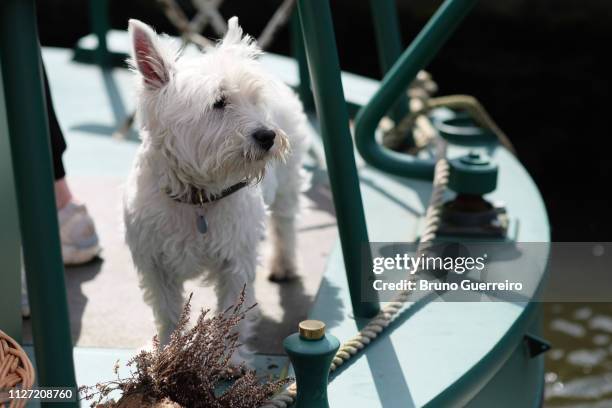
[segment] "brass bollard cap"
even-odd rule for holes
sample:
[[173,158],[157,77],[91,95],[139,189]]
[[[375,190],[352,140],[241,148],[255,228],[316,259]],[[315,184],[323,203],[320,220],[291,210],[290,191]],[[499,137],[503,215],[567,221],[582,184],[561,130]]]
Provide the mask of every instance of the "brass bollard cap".
[[325,325],[322,321],[314,320],[306,320],[299,323],[299,334],[301,338],[309,340],[318,340],[324,337],[325,333]]

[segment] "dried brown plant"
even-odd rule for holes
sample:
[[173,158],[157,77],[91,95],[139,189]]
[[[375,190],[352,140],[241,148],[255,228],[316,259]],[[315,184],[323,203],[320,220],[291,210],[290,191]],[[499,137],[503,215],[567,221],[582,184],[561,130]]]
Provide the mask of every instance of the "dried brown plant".
[[[245,288],[234,306],[212,317],[208,317],[210,310],[203,310],[192,328],[188,328],[190,311],[191,295],[186,303],[177,327],[166,346],[162,346],[155,336],[152,351],[142,351],[126,364],[132,369],[130,378],[120,379],[118,374],[119,364],[115,365],[116,380],[97,384],[92,387],[82,387],[81,391],[85,399],[94,401],[90,406],[119,407],[143,406],[201,408],[252,408],[260,406],[291,380],[285,379],[263,382],[256,377],[255,371],[247,369],[243,363],[237,370],[243,374],[234,380],[223,392],[219,392],[220,387],[227,379],[229,373],[236,373],[236,367],[231,367],[230,358],[240,345],[238,341],[237,326],[254,306],[244,307]],[[113,400],[101,404],[113,391],[122,391],[122,397],[117,403]]]

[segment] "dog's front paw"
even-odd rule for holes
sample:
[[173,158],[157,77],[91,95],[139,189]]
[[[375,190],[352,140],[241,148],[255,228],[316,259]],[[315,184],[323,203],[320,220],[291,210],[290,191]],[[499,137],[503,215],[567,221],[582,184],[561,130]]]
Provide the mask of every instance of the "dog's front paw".
[[298,277],[295,265],[291,263],[287,262],[273,262],[270,275],[268,277],[269,280],[273,282],[280,283],[288,282],[294,280]]

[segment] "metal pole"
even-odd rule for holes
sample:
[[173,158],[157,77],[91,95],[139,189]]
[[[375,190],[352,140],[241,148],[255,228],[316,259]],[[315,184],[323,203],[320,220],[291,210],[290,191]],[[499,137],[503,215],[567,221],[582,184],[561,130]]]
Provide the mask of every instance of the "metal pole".
[[389,173],[400,176],[427,179],[433,178],[434,160],[421,160],[408,155],[398,153],[382,147],[375,140],[374,135],[377,125],[386,112],[389,106],[395,102],[400,95],[415,78],[419,70],[423,69],[435,56],[463,19],[479,0],[446,0],[385,76],[378,91],[367,105],[360,110],[356,118],[355,127],[355,141],[358,149],[363,158],[372,166]]
[[[399,25],[396,9],[395,0],[370,0],[370,7],[372,14],[374,28],[376,37],[379,60],[383,76],[387,73],[400,56],[403,50]],[[403,93],[392,109],[392,118],[397,123],[402,120],[408,111],[408,99],[407,94]],[[411,133],[406,135],[407,141],[410,145],[414,145],[414,141]]]
[[[0,58],[5,92],[12,158],[13,160],[22,243],[30,297],[38,382],[39,386],[57,386],[72,387],[76,386],[63,269],[54,196],[49,131],[42,83],[41,66],[33,0],[3,0],[0,4]],[[55,403],[42,405],[56,407],[75,407],[76,403]]]
[[[344,261],[354,314],[358,317],[371,317],[379,311],[379,303],[362,301],[362,282],[368,282],[373,276],[368,263],[370,258],[367,231],[349,124],[349,118],[340,77],[340,69],[329,4],[327,0],[298,0],[298,7],[310,75],[312,81],[315,104],[320,121],[321,130],[341,241]],[[362,260],[362,251],[369,252]],[[360,273],[367,273],[363,280]],[[371,299],[375,299],[373,293]]]
[[107,33],[110,26],[108,16],[108,0],[90,0],[90,20],[92,32],[95,33],[98,40],[98,45],[95,51],[95,55],[96,63],[102,66],[107,66],[111,65],[111,56],[108,50],[107,43]]
[[[17,217],[17,205],[16,201],[12,162],[10,154],[10,145],[8,137],[8,125],[5,113],[6,109],[2,79],[0,74],[0,190],[2,197],[0,201],[0,259],[2,263],[0,270],[0,287],[2,291],[0,298],[0,329],[21,344],[22,332],[21,301],[20,297],[21,293],[21,248],[19,228]],[[0,56],[0,65],[2,60]]]
[[314,109],[314,102],[312,92],[310,86],[310,81],[307,62],[304,47],[304,42],[301,30],[297,7],[293,12],[291,20],[291,44],[293,57],[296,59],[298,67],[299,81],[297,92],[306,111]]

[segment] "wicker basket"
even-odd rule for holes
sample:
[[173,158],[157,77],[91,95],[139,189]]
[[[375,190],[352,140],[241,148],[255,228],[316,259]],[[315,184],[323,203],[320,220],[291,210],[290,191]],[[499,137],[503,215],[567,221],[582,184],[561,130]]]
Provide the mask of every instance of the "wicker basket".
[[[14,388],[27,389],[31,389],[34,383],[35,375],[32,364],[27,355],[17,342],[0,330],[0,390],[4,390]],[[9,400],[0,396],[0,408],[22,408],[27,404],[27,400],[23,399],[17,399]]]

